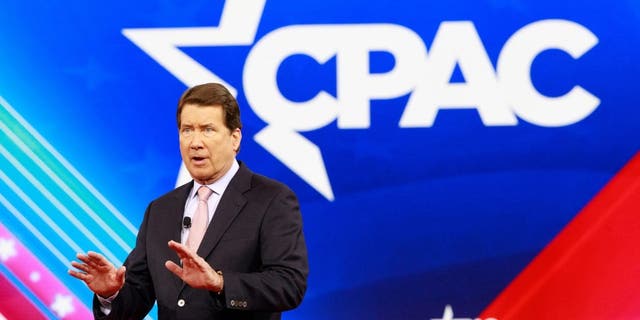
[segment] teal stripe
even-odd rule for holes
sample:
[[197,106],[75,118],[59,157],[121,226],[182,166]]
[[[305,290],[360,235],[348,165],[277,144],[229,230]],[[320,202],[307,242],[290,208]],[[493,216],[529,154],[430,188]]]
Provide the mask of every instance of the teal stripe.
[[[129,252],[124,248],[129,248],[135,244],[136,229],[60,155],[0,96],[0,142],[3,154],[0,158],[0,171],[8,177],[7,181],[0,181],[0,191],[6,200],[4,205],[17,218],[13,225],[33,235],[35,229],[40,236],[39,240],[58,261],[65,264],[59,253],[70,259],[74,259],[75,251],[69,241],[76,243],[84,249],[96,250],[91,243],[90,239],[83,235],[80,228],[63,215],[63,210],[82,227],[88,228],[88,234],[120,260],[124,259]],[[82,288],[85,295],[87,290],[65,274],[56,274],[64,283],[69,282],[69,288]],[[153,307],[151,314],[157,313],[157,307]],[[95,212],[96,219],[90,216],[89,212]],[[120,246],[116,242],[117,237],[121,239]],[[111,230],[113,237],[108,234],[107,229]],[[0,221],[9,219],[0,216]],[[89,306],[91,301],[82,301]],[[146,319],[151,319],[155,316],[147,316]],[[64,268],[56,268],[64,271],[68,265]],[[104,222],[102,227],[98,221]],[[58,231],[52,224],[59,227]]]
[[[24,202],[29,204],[30,210],[25,211],[24,215],[29,217],[32,221],[42,220],[46,222],[48,227],[52,228],[62,237],[69,235],[74,235],[74,240],[66,240],[67,244],[76,243],[75,248],[76,251],[82,251],[82,249],[78,244],[81,240],[83,244],[91,243],[107,255],[111,260],[119,260],[113,253],[111,249],[103,245],[98,237],[106,235],[95,232],[100,230],[97,230],[90,225],[89,219],[78,219],[85,217],[81,214],[77,215],[72,212],[43,185],[46,181],[37,180],[23,165],[16,160],[14,156],[8,153],[4,146],[0,146],[0,154],[5,157],[0,162],[3,163],[7,160],[11,164],[2,166],[9,169],[13,166],[17,170],[12,172],[11,176],[5,174],[4,170],[0,170],[0,177],[11,190]],[[80,231],[71,233],[74,228]],[[86,238],[78,238],[78,235],[84,236]]]
[[[29,131],[20,124],[19,120],[13,117],[2,100],[0,100],[0,120],[16,138],[30,151],[64,183],[72,193],[74,193],[112,229],[124,242],[130,246],[135,243],[135,235],[106,207],[79,181],[44,147]],[[38,178],[45,177],[52,183],[47,185],[48,188],[55,184],[25,152],[17,152],[21,156],[16,156],[22,164],[30,170],[39,172]],[[73,208],[78,206],[73,199],[70,199],[60,188],[61,192],[56,194],[62,198],[66,199],[65,204],[73,203]],[[3,145],[7,145],[14,144],[20,150],[18,145],[9,136],[5,136],[2,140]]]

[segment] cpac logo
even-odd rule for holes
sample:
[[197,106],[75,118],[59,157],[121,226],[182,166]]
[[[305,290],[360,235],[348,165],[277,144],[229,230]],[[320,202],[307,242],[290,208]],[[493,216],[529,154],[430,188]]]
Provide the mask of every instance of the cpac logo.
[[[398,127],[432,127],[439,109],[475,108],[485,126],[515,126],[520,119],[536,125],[550,127],[569,125],[580,121],[592,113],[600,103],[599,99],[579,86],[575,86],[567,93],[558,97],[545,96],[537,91],[531,81],[530,71],[533,60],[542,52],[551,49],[562,50],[577,60],[599,42],[597,37],[583,26],[567,20],[543,20],[526,25],[511,36],[501,50],[495,71],[472,21],[442,21],[428,52],[422,39],[412,30],[399,25],[387,24],[290,25],[275,30],[256,41],[255,36],[266,0],[226,0],[219,27],[134,29],[124,29],[122,33],[187,86],[208,82],[222,82],[236,95],[238,90],[181,51],[178,47],[211,46],[253,46],[245,61],[243,73],[243,90],[251,109],[268,124],[253,139],[330,201],[334,196],[320,148],[299,133],[319,129],[337,120],[337,127],[343,129],[367,129],[370,124],[370,101],[374,99],[391,99],[411,93]],[[337,97],[321,91],[308,101],[297,103],[286,98],[278,88],[276,78],[280,65],[286,58],[298,54],[308,55],[321,64],[336,56]],[[396,64],[386,73],[369,73],[369,53],[375,51],[389,52],[394,58]],[[465,83],[450,83],[450,78],[457,64],[465,78]],[[190,178],[182,166],[177,184],[185,182]]]

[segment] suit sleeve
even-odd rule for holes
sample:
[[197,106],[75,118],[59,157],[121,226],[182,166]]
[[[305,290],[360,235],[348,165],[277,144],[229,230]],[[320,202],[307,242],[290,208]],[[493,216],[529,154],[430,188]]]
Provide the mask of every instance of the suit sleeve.
[[222,298],[226,308],[240,310],[267,311],[283,311],[293,309],[300,304],[306,290],[306,280],[308,273],[307,251],[303,233],[302,219],[297,198],[291,190],[285,188],[273,198],[266,210],[260,230],[260,255],[262,263],[260,272],[246,273],[224,272],[224,294]]
[[150,204],[146,211],[141,227],[138,234],[135,247],[124,262],[126,267],[125,284],[111,304],[111,311],[107,317],[100,310],[100,303],[95,295],[93,301],[93,310],[95,319],[143,319],[151,309],[155,300],[155,293],[151,278],[147,266],[147,255],[146,236],[151,204]]

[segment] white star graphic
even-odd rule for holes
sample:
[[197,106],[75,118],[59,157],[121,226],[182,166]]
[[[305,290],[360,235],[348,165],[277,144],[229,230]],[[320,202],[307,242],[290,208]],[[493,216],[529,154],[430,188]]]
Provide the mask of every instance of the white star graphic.
[[[442,318],[433,318],[430,320],[483,320],[480,318],[455,318],[454,315],[453,309],[450,305],[446,305],[443,314]],[[493,318],[488,318],[484,320],[496,320]]]
[[225,3],[218,27],[156,28],[123,29],[123,34],[168,71],[189,87],[206,82],[218,82],[226,86],[233,95],[237,95],[237,90],[225,81],[179,49],[179,47],[224,46],[247,46],[253,44],[257,30],[266,0],[247,0],[239,1],[229,0]]
[[5,262],[9,259],[17,255],[17,252],[15,248],[15,243],[13,239],[0,238],[0,261]]
[[29,277],[32,282],[38,282],[41,278],[40,272],[34,271],[30,273]]
[[[216,74],[180,50],[179,47],[226,46],[248,46],[253,45],[266,0],[226,0],[218,27],[154,28],[123,29],[123,34],[131,41],[174,76],[189,87],[206,82],[217,82],[226,86],[233,95],[237,97],[237,89],[232,86]],[[320,148],[296,131],[268,125],[254,136],[255,141],[330,201],[334,201],[334,196]],[[192,179],[183,164],[180,169],[176,187]]]
[[54,302],[50,307],[59,318],[63,318],[67,315],[74,312],[75,310],[72,303],[72,297],[68,295],[56,294],[54,298]]

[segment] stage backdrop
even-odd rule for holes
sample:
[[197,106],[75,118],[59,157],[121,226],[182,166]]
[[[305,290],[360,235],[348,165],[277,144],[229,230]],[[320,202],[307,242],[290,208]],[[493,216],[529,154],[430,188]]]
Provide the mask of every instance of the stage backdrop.
[[[333,0],[308,2],[279,0],[197,1],[3,1],[0,9],[0,319],[47,318],[84,319],[90,316],[91,291],[65,273],[77,252],[96,250],[120,265],[132,247],[147,203],[187,180],[181,170],[175,114],[177,99],[187,87],[206,82],[222,82],[232,90],[241,105],[243,124],[242,149],[238,157],[253,170],[287,183],[299,196],[310,260],[309,288],[301,307],[284,315],[284,319],[434,319],[473,318],[481,314],[632,158],[640,145],[640,114],[637,79],[640,70],[640,4],[636,1],[563,1],[545,0],[429,1]],[[580,303],[565,297],[548,304],[559,310]],[[637,294],[613,298],[638,305]],[[637,266],[638,251],[626,253]],[[482,318],[509,318],[488,312]],[[640,278],[638,271],[626,275],[627,279]],[[617,245],[603,248],[614,255]],[[602,225],[586,220],[586,228]]]

